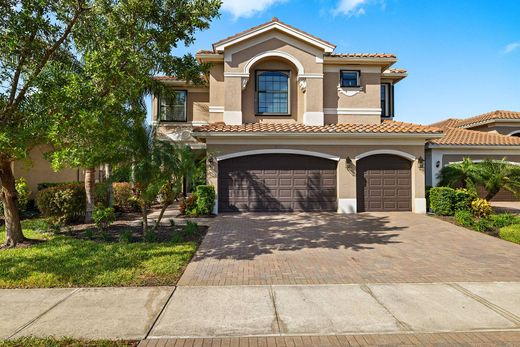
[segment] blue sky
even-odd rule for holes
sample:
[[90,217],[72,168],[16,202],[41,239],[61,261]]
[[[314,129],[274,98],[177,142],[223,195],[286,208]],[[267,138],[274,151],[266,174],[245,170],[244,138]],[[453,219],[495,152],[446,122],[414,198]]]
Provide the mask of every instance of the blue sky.
[[197,33],[195,44],[187,48],[180,48],[174,53],[178,54],[211,48],[212,43],[230,35],[270,20],[274,16],[287,23],[333,43],[337,45],[336,52],[375,52],[396,54],[399,60],[394,66],[407,69],[410,75],[396,86],[396,120],[427,124],[448,117],[467,117],[498,109],[520,110],[520,0],[505,1],[463,0],[448,1],[368,0],[223,0],[222,15],[213,22],[209,30]]

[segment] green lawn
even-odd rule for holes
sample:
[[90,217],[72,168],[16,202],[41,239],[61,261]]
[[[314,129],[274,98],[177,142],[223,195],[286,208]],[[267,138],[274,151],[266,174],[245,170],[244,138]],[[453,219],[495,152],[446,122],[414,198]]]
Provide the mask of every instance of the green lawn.
[[520,244],[520,224],[512,224],[514,225],[507,226],[500,229],[499,234],[500,238],[518,244]]
[[130,341],[126,341],[90,340],[82,340],[66,338],[57,339],[53,338],[39,338],[27,337],[11,340],[0,340],[0,347],[24,347],[28,346],[35,347],[132,347],[137,345],[137,342]]
[[[186,265],[190,260],[197,247],[196,242],[175,243],[171,242],[163,243],[109,243],[78,239],[68,236],[56,236],[38,232],[38,225],[42,221],[32,220],[23,222],[24,234],[30,238],[44,239],[48,241],[28,247],[0,250],[0,288],[68,287],[91,286],[134,286],[157,285],[172,285],[176,283]],[[0,229],[0,243],[5,237],[5,231]]]

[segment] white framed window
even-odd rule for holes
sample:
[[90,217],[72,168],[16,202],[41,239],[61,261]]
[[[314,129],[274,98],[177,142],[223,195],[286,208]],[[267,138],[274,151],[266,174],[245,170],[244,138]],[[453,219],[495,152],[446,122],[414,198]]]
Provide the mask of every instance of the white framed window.
[[173,95],[164,96],[159,98],[159,120],[163,122],[187,122],[187,90],[175,90]]
[[381,116],[384,117],[392,117],[394,116],[393,105],[393,88],[392,84],[388,83],[381,83],[381,98],[380,96],[381,104]]
[[290,90],[289,86],[290,76],[290,71],[285,71],[258,70],[256,73],[256,83],[255,87],[256,91],[256,115],[290,115]]
[[360,87],[360,71],[354,70],[341,70],[340,73],[340,85],[342,88],[355,87]]

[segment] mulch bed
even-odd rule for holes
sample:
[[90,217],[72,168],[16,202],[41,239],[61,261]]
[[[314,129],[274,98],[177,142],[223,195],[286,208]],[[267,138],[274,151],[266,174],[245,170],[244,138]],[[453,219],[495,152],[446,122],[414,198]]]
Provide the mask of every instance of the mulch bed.
[[[440,216],[433,214],[429,215],[433,217],[463,228],[473,231],[479,231],[469,228],[468,228],[456,222],[455,218],[452,216]],[[499,229],[497,228],[492,228],[494,229],[479,232],[495,237],[499,238]]]

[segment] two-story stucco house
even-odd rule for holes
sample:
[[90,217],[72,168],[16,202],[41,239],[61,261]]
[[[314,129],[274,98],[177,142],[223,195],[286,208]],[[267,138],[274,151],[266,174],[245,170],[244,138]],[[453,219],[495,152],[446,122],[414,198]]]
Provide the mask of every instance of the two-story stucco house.
[[405,70],[390,68],[398,61],[393,54],[335,54],[333,44],[273,18],[268,22],[214,43],[212,50],[197,52],[198,61],[212,64],[206,86],[194,86],[167,76],[158,78],[177,91],[175,99],[155,97],[153,103],[153,119],[158,126],[160,135],[191,144],[193,148],[204,149],[211,154],[208,164],[208,182],[216,187],[218,202],[214,212],[245,211],[336,211],[343,213],[366,211],[412,211],[423,214],[426,210],[425,191],[425,142],[442,137],[442,129],[394,121],[394,86],[407,75]]

